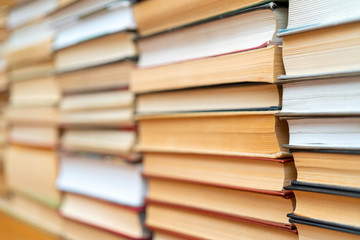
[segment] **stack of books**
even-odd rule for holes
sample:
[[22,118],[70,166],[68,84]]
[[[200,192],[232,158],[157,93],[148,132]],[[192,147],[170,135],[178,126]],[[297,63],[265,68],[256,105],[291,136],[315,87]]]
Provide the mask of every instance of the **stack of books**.
[[0,198],[6,201],[7,192],[7,188],[4,171],[4,164],[3,160],[6,143],[7,129],[7,125],[5,117],[5,108],[7,104],[8,96],[8,79],[6,75],[6,62],[5,55],[6,41],[8,33],[6,22],[8,10],[8,6],[0,6]]
[[275,115],[281,107],[281,89],[273,84],[279,74],[284,74],[281,55],[281,39],[276,36],[277,31],[287,25],[287,11],[286,4],[263,1],[227,1],[226,5],[219,1],[171,1],[152,0],[140,2],[133,8],[140,36],[137,40],[139,55],[138,67],[132,74],[131,88],[137,95],[136,109],[139,131],[138,149],[144,153],[144,175],[148,178],[149,190],[147,197],[147,208],[146,225],[154,231],[154,239],[297,239],[296,230],[287,218],[287,214],[293,211],[295,202],[293,193],[283,189],[297,176],[291,154],[281,146],[288,141],[288,128],[285,122],[278,119]]
[[360,81],[360,20],[360,1],[310,1],[312,2],[290,0],[289,11],[289,23],[287,29],[281,30],[279,35],[284,38],[284,46],[283,55],[286,75],[279,77],[283,85],[283,107],[281,115],[289,124],[290,142],[288,146],[293,153],[297,172],[297,178],[288,189],[294,191],[297,203],[294,213],[290,214],[290,221],[296,224],[300,239],[360,239],[360,161]]
[[[62,19],[53,44],[55,51],[55,66],[56,74],[63,96],[60,106],[60,123],[62,130],[60,153],[60,167],[57,183],[58,188],[64,192],[64,199],[59,211],[65,219],[63,234],[65,238],[75,240],[100,239],[148,239],[150,235],[143,225],[144,215],[144,199],[146,191],[146,185],[141,174],[142,167],[140,155],[133,150],[137,137],[136,128],[134,120],[134,94],[128,90],[130,74],[134,67],[137,50],[133,40],[136,27],[133,17],[131,1],[79,1],[51,16],[55,19]],[[65,19],[64,15],[72,13],[71,21]]]
[[8,107],[6,113],[6,118],[9,124],[8,135],[8,144],[5,154],[5,173],[7,184],[13,195],[10,201],[10,210],[12,214],[57,235],[61,233],[62,227],[61,218],[57,213],[61,200],[61,194],[56,187],[55,183],[58,172],[57,146],[59,141],[58,122],[58,110],[57,106],[61,97],[60,90],[53,74],[53,58],[52,43],[55,31],[47,17],[52,12],[64,6],[56,1],[28,1],[19,5],[14,6],[9,12],[7,19],[7,27],[11,30],[6,46],[7,75],[10,90]]

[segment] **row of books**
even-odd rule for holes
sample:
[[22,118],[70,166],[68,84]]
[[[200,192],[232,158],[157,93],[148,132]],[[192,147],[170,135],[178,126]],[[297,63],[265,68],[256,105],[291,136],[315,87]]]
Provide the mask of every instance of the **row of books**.
[[[281,146],[289,140],[287,126],[274,115],[281,109],[281,91],[275,84],[278,75],[284,74],[281,55],[281,39],[276,36],[278,30],[286,27],[287,7],[285,2],[274,3],[270,1],[230,1],[226,4],[216,1],[200,1],[199,6],[193,1],[182,1],[166,4],[162,1],[144,1],[136,4],[133,11],[143,17],[138,24],[140,36],[137,40],[139,55],[137,68],[132,75],[131,88],[137,95],[136,109],[139,131],[138,149],[143,153],[144,169],[143,174],[148,179],[149,189],[146,199],[146,226],[154,232],[155,239],[162,239],[163,234],[168,234],[169,239],[291,239],[297,239],[296,229],[288,220],[287,214],[292,212],[295,206],[293,191],[283,190],[296,177],[294,163],[289,152]],[[167,15],[170,21],[159,21]],[[159,2],[165,5],[158,9]]]

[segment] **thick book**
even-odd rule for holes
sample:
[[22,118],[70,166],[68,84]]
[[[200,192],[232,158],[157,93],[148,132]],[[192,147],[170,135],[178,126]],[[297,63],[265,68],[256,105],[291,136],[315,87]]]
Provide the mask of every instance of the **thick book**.
[[120,131],[117,129],[67,129],[61,139],[61,145],[63,149],[67,151],[82,152],[105,154],[111,155],[120,156],[130,161],[134,161],[138,160],[138,154],[134,153],[133,150],[136,140],[136,131]]
[[9,104],[13,107],[45,107],[56,106],[60,100],[61,96],[60,89],[55,78],[53,77],[49,77],[47,78],[38,79],[30,80],[26,81],[16,82],[11,85],[10,91],[10,95]]
[[62,235],[63,229],[63,218],[59,214],[57,209],[40,203],[32,199],[25,195],[14,193],[11,197],[7,206],[6,210],[8,214],[23,221],[44,231],[58,237]]
[[295,75],[325,74],[360,70],[360,49],[357,47],[360,43],[360,36],[357,34],[360,30],[360,20],[354,22],[326,27],[317,29],[311,29],[307,31],[295,34],[291,34],[283,36],[283,58],[286,75],[292,76]]
[[338,187],[351,188],[360,188],[360,158],[359,151],[341,150],[343,151],[338,150],[300,149],[292,148],[291,150],[293,155],[297,171],[297,181],[315,184],[333,185]]
[[128,238],[120,236],[116,234],[87,225],[76,221],[73,221],[69,219],[64,219],[64,225],[63,229],[62,234],[66,239],[73,240],[87,240],[91,239],[112,240],[129,240]]
[[140,163],[135,164],[127,162],[117,157],[113,157],[90,154],[86,155],[66,154],[62,154],[60,158],[61,159],[59,172],[57,180],[57,186],[60,190],[89,196],[124,205],[136,207],[143,206],[146,189],[145,182],[141,175],[142,167]]
[[288,141],[288,128],[285,121],[280,121],[275,115],[275,111],[254,111],[246,112],[236,111],[234,112],[217,112],[195,113],[171,114],[148,115],[138,116],[139,130],[139,140],[138,149],[147,152],[160,152],[195,153],[234,156],[249,156],[254,157],[277,158],[286,157],[291,155],[281,146]]
[[55,186],[56,176],[57,178],[58,161],[56,152],[49,150],[16,146],[17,145],[11,145],[6,149],[4,159],[5,163],[6,179],[8,185],[11,190],[24,194],[29,197],[42,203],[52,207],[56,207],[60,204],[61,198],[61,194]]
[[92,92],[102,90],[127,89],[130,81],[130,75],[134,67],[135,63],[132,61],[128,61],[124,60],[102,65],[80,70],[61,74],[56,77],[62,92],[66,94],[80,93],[85,92]]
[[137,93],[144,93],[148,92],[170,90],[194,87],[200,87],[212,85],[227,84],[245,82],[252,82],[273,83],[277,81],[277,76],[284,74],[282,61],[281,48],[276,46],[267,46],[269,47],[242,52],[183,62],[181,63],[167,65],[151,68],[137,68],[132,72],[131,79],[131,90]]
[[54,30],[47,21],[43,21],[30,24],[22,28],[16,30],[11,33],[7,42],[7,50],[5,54],[8,66],[12,69],[46,61],[50,61],[52,58],[52,43],[55,32]]
[[277,30],[286,27],[287,15],[287,8],[278,7],[273,3],[269,3],[264,5],[222,16],[217,19],[164,33],[140,38],[137,42],[140,54],[138,65],[140,67],[152,67],[208,57],[215,56],[244,51],[273,44],[281,44],[281,39],[276,37]]
[[326,149],[337,149],[360,150],[360,118],[358,114],[352,115],[343,114],[343,115],[340,114],[327,116],[325,115],[321,116],[289,117],[280,118],[288,121],[290,138],[289,143],[290,147],[296,147]]
[[[203,184],[194,183],[180,180],[173,180],[165,178],[148,177],[149,191],[147,195],[147,203],[161,203],[175,206],[183,206],[191,209],[211,212],[215,214],[222,214],[235,219],[237,218],[244,219],[255,222],[286,229],[291,229],[295,227],[289,223],[287,216],[288,213],[292,212],[295,207],[293,196],[291,192],[283,192],[284,196],[278,195],[272,195],[268,193],[264,194],[250,189],[246,190],[240,190]],[[265,207],[270,205],[272,206],[271,208]]]
[[212,111],[224,111],[247,110],[277,110],[281,108],[281,101],[280,90],[277,85],[263,84],[244,84],[240,85],[221,86],[191,89],[143,94],[137,96],[136,107],[136,114],[143,114],[171,113],[182,112],[197,112],[201,111],[205,112]]
[[55,71],[58,73],[62,73],[96,66],[117,61],[128,58],[135,57],[137,54],[137,50],[133,41],[133,33],[127,32],[118,32],[93,39],[65,48],[59,50],[55,52]]
[[356,188],[345,188],[334,186],[326,186],[295,181],[294,180],[290,186],[285,188],[289,190],[293,190],[296,198],[296,207],[294,213],[294,215],[313,219],[319,221],[323,221],[335,224],[341,225],[347,228],[353,228],[360,229],[360,223],[358,213],[360,210],[360,191]]
[[356,21],[354,20],[360,20],[360,15],[358,9],[360,5],[359,1],[355,0],[342,1],[342,0],[313,1],[310,2],[293,0],[289,0],[289,16],[287,28],[280,30],[280,35],[285,35],[293,33],[298,33],[303,31],[307,31],[311,29],[317,29],[322,28],[328,26],[339,25],[346,22]]
[[287,78],[287,76],[281,76],[278,83],[282,83],[283,89],[282,115],[303,114],[314,114],[349,113],[360,113],[360,107],[358,103],[360,100],[360,85],[359,81],[360,77],[360,73],[353,72],[352,73],[336,74],[309,77]]
[[79,195],[76,194],[66,193],[62,204],[60,210],[61,215],[66,218],[75,221],[103,230],[116,234],[127,239],[136,240],[142,240],[149,239],[150,234],[143,225],[144,219],[144,207],[133,208],[100,200]]
[[59,112],[57,107],[15,107],[9,106],[5,111],[5,116],[7,120],[10,124],[15,124],[38,125],[38,124],[54,126],[58,124]]
[[188,239],[204,240],[205,239],[227,239],[231,240],[240,239],[249,239],[258,240],[262,239],[275,240],[292,240],[298,239],[295,229],[284,229],[250,222],[244,219],[243,220],[225,217],[218,214],[214,214],[204,211],[195,211],[189,208],[156,203],[147,204],[147,215],[146,224],[151,230],[158,231],[163,231],[174,234],[183,238]]
[[56,50],[74,45],[87,40],[99,37],[105,35],[114,33],[122,31],[135,30],[136,24],[133,18],[132,10],[130,2],[124,1],[113,5],[107,9],[103,9],[83,18],[77,18],[73,21],[59,28],[57,32],[56,36],[54,40],[53,47]]
[[143,157],[144,167],[143,174],[148,177],[186,181],[192,183],[206,184],[215,186],[241,190],[250,190],[256,192],[267,194],[271,194],[284,196],[289,194],[283,191],[284,186],[288,186],[291,180],[296,180],[296,171],[293,160],[289,158],[278,159],[246,157],[220,156],[213,155],[199,154],[167,153],[153,152],[144,152]]
[[214,18],[225,13],[240,11],[249,8],[271,2],[266,0],[246,0],[244,1],[228,0],[220,2],[215,0],[203,0],[194,2],[190,0],[177,1],[171,3],[165,0],[153,0],[151,1],[144,1],[140,2],[134,6],[134,13],[139,32],[142,36],[149,35],[195,24],[202,21],[206,21],[209,19]]
[[130,127],[135,125],[134,120],[133,107],[135,100],[134,94],[129,91],[121,91],[100,91],[92,93],[87,93],[63,96],[60,106],[60,124],[65,125],[74,125],[81,126],[85,125],[92,126],[124,126]]
[[360,229],[350,228],[344,227],[337,224],[333,224],[328,222],[314,220],[314,219],[299,216],[293,215],[295,214],[290,214],[290,221],[295,223],[298,231],[299,239],[307,239],[311,240],[324,239],[335,240],[339,239],[346,240],[356,240],[360,239]]
[[9,11],[7,22],[8,29],[15,29],[20,27],[35,20],[42,18],[53,11],[57,8],[59,3],[65,0],[36,0],[32,1],[28,1],[24,4],[20,4]]
[[53,63],[52,61],[44,61],[46,62],[41,62],[24,66],[19,68],[11,69],[10,70],[7,75],[10,83],[16,82],[35,79],[39,79],[51,77],[53,73],[54,68]]
[[8,127],[8,142],[14,144],[23,145],[31,147],[54,149],[58,148],[59,140],[59,134],[57,126],[53,125],[45,125],[41,124],[37,125],[31,124],[13,124]]

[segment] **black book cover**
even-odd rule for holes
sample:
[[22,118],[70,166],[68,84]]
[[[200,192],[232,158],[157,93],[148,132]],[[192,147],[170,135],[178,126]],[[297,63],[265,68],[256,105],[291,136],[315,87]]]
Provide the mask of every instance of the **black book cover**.
[[353,234],[360,235],[360,228],[352,226],[334,223],[326,221],[325,221],[299,216],[292,213],[287,215],[290,217],[290,222],[296,224],[301,224],[316,227],[333,230]]

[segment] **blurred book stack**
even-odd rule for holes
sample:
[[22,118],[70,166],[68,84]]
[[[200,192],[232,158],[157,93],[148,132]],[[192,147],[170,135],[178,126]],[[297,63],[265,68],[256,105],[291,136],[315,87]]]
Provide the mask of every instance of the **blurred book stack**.
[[134,13],[140,36],[137,40],[139,55],[138,67],[132,74],[131,88],[137,95],[136,111],[139,128],[139,140],[138,149],[144,153],[144,174],[149,180],[149,192],[147,196],[147,210],[146,225],[154,231],[154,239],[297,239],[296,230],[287,218],[287,214],[293,211],[295,200],[292,192],[283,189],[297,176],[291,154],[281,146],[288,141],[288,129],[286,123],[279,120],[275,115],[281,109],[281,88],[274,84],[279,74],[284,74],[281,55],[281,39],[276,37],[277,31],[287,25],[287,5],[281,2],[275,3],[268,1],[217,1],[175,1],[153,0],[140,2],[134,6]]
[[289,123],[290,137],[290,142],[288,146],[293,153],[298,175],[297,180],[293,181],[289,189],[294,191],[297,203],[294,213],[290,214],[291,220],[297,226],[300,239],[340,239],[344,240],[360,239],[360,150],[360,47],[360,1],[343,1],[335,0],[310,2],[290,0],[289,5],[289,21],[287,29],[281,30],[279,35],[283,37],[284,41],[283,57],[286,75],[278,77],[283,85],[283,108],[280,116]]
[[10,200],[10,212],[14,215],[49,232],[60,235],[62,227],[61,217],[57,213],[61,200],[61,194],[57,189],[55,184],[58,168],[57,148],[59,140],[58,125],[58,105],[61,96],[59,87],[53,75],[53,60],[52,43],[55,31],[47,17],[52,12],[62,7],[59,1],[26,1],[14,6],[10,9],[7,19],[7,25],[10,33],[6,46],[7,75],[9,82],[9,101],[6,116],[9,125],[8,134],[8,144],[5,154],[5,174],[8,187],[13,194]]
[[140,155],[134,151],[137,136],[134,118],[134,95],[128,89],[130,74],[136,64],[137,50],[133,40],[135,36],[134,31],[136,27],[132,12],[132,5],[130,1],[79,1],[53,15],[53,19],[68,13],[73,12],[71,20],[61,20],[53,45],[55,51],[55,71],[63,96],[60,106],[60,123],[62,130],[60,157],[61,161],[57,185],[60,190],[64,192],[64,199],[59,212],[65,218],[64,233],[64,238],[76,240],[99,239],[148,239],[151,234],[143,227],[144,215],[144,198],[146,191],[146,185],[141,174],[142,165]]
[[0,9],[0,199],[7,201],[7,186],[5,178],[4,169],[4,161],[3,163],[4,156],[4,152],[6,144],[7,130],[7,125],[5,117],[5,109],[7,104],[8,96],[8,79],[6,75],[6,68],[5,49],[6,41],[8,33],[6,23],[8,8],[7,6],[2,6]]

